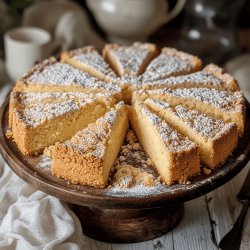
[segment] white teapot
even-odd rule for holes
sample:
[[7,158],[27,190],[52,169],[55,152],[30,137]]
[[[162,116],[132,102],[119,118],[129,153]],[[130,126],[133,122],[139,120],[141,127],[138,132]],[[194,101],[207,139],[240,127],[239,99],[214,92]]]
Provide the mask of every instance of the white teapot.
[[101,28],[107,33],[109,41],[125,44],[128,44],[134,41],[144,41],[161,26],[165,24],[175,17],[184,7],[186,0],[178,0],[175,6],[171,12],[168,12],[169,8],[167,0],[87,0],[87,4]]

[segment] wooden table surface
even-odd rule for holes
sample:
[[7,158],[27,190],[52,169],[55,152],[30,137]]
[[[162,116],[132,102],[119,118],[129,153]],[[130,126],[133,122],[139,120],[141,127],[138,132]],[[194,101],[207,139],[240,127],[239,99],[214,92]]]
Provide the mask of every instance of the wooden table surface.
[[[236,196],[246,175],[250,168],[250,162],[248,165],[233,179],[223,186],[199,198],[185,203],[185,209],[184,216],[179,225],[170,232],[163,236],[150,241],[132,244],[113,244],[101,242],[85,237],[84,242],[83,249],[104,250],[175,250],[210,250],[219,249],[214,242],[219,242],[222,237],[230,230],[241,210],[241,204],[236,200]],[[241,250],[250,250],[250,212],[248,212],[245,222],[241,246]]]

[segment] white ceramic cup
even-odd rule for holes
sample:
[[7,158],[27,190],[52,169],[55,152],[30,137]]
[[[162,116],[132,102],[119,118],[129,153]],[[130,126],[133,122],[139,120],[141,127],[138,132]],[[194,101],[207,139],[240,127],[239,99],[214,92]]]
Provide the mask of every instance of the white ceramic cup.
[[6,68],[7,72],[12,80],[14,81],[19,78],[39,61],[51,55],[52,52],[55,45],[52,41],[50,33],[45,30],[39,28],[31,27],[20,27],[9,31],[5,33],[4,38],[4,43],[6,64]]

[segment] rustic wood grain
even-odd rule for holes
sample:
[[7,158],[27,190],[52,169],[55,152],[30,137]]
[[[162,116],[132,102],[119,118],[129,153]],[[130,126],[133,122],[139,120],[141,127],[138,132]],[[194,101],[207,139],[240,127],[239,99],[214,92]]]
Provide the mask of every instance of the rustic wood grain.
[[101,209],[90,207],[79,206],[71,207],[81,221],[84,234],[92,238],[107,242],[121,243],[134,242],[138,242],[153,239],[164,234],[169,231],[177,225],[181,219],[183,214],[184,208],[183,204],[175,204],[165,207],[154,208],[146,209],[119,209],[121,210],[113,209]]
[[[239,191],[250,168],[250,163],[246,168],[242,170],[240,174],[231,181],[229,183],[225,184],[223,188],[220,188],[211,193],[208,194],[209,202],[208,204],[212,220],[214,221],[214,229],[217,242],[219,242],[223,237],[232,227],[238,216],[240,212],[242,207],[241,203],[237,200],[236,196]],[[241,247],[242,250],[250,250],[250,212],[246,215],[242,240]]]

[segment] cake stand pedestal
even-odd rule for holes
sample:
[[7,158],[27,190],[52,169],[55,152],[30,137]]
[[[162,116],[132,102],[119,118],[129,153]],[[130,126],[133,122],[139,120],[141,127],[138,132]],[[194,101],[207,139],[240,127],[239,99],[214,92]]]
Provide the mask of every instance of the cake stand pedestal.
[[79,218],[82,225],[83,233],[92,238],[101,241],[116,243],[134,243],[153,239],[166,233],[173,229],[180,221],[184,212],[184,204],[182,203],[155,208],[139,209],[102,209],[94,207],[88,207],[69,204],[69,206]]

